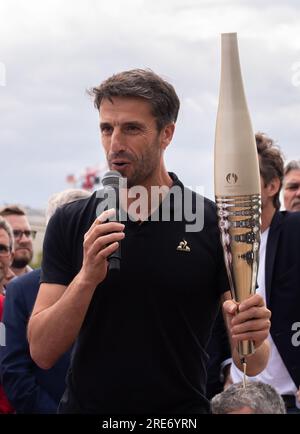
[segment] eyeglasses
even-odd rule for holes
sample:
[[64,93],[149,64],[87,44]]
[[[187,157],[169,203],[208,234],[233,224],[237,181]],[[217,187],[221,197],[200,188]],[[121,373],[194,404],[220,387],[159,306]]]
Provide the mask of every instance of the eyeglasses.
[[25,231],[19,230],[13,230],[14,237],[17,239],[21,239],[23,235],[24,234],[27,238],[31,238],[34,239],[37,233],[37,231],[33,230],[23,230]]
[[9,246],[2,244],[0,244],[0,255],[1,257],[5,257],[9,255],[11,251]]

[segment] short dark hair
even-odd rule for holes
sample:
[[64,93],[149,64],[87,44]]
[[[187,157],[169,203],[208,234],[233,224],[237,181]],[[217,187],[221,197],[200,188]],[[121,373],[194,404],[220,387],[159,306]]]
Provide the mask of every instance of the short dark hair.
[[21,216],[26,215],[25,211],[17,205],[8,205],[2,208],[1,207],[0,214],[3,218],[4,217],[11,215],[19,215]]
[[273,140],[264,133],[259,132],[255,134],[255,136],[258,154],[260,158],[260,173],[266,185],[268,185],[274,178],[278,178],[280,181],[280,187],[277,193],[274,195],[273,200],[274,207],[278,210],[280,209],[280,202],[279,197],[282,186],[284,171],[284,159],[279,147],[275,146]]
[[135,69],[131,70],[125,71],[113,75],[107,79],[98,86],[92,88],[87,92],[94,97],[94,106],[99,110],[101,103],[103,99],[108,99],[112,102],[112,97],[137,97],[145,99],[150,103],[153,115],[156,119],[157,128],[160,132],[163,127],[170,123],[176,122],[180,105],[180,102],[173,86],[149,69]]

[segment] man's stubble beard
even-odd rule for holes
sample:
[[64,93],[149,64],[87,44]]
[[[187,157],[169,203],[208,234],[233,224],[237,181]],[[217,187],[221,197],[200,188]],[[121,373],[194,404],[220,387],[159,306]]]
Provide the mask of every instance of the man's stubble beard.
[[142,158],[133,162],[135,165],[134,170],[130,177],[127,177],[127,188],[131,188],[135,186],[143,185],[155,172],[159,166],[161,155],[161,151],[158,139],[158,137],[150,146],[142,156]]
[[293,212],[300,211],[300,202],[298,198],[294,203],[292,201],[292,207],[291,209]]
[[30,252],[29,256],[25,257],[25,256],[18,258],[15,256],[12,264],[12,268],[21,269],[27,266],[31,261],[33,257],[33,252]]

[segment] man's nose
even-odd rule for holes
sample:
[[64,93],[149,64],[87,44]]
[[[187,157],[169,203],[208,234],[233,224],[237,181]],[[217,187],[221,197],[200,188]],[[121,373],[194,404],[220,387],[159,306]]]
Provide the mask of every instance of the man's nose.
[[26,242],[31,241],[31,237],[25,234],[25,233],[24,231],[18,239],[19,244],[20,242],[24,243],[24,242],[28,243]]
[[124,138],[121,131],[119,129],[115,128],[111,136],[110,150],[115,153],[124,150]]
[[300,198],[300,184],[296,192],[296,197]]

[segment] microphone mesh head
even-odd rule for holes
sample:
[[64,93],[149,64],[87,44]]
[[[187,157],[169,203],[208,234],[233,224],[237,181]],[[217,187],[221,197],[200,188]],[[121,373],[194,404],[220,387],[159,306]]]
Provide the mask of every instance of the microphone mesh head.
[[117,171],[109,171],[105,173],[102,178],[102,182],[103,186],[110,186],[114,188],[119,188],[119,182],[122,177],[122,175]]

